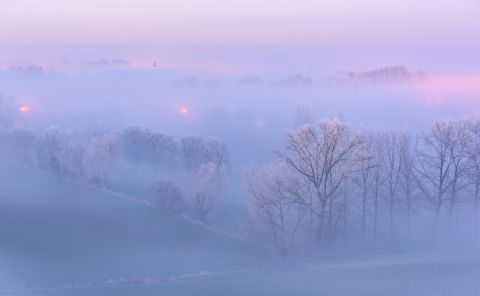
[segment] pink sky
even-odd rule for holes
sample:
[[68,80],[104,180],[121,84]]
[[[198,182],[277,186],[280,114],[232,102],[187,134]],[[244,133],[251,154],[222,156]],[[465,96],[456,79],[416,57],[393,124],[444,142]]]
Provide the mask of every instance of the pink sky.
[[37,44],[42,45],[91,45],[95,44],[110,45],[140,43],[139,45],[158,45],[178,43],[195,44],[242,44],[246,42],[258,42],[262,44],[289,44],[293,42],[301,44],[355,44],[359,42],[379,44],[390,42],[399,44],[408,43],[419,45],[432,42],[436,44],[467,43],[474,42],[473,37],[478,36],[480,5],[477,0],[425,0],[421,1],[407,0],[338,0],[324,1],[298,0],[294,1],[274,0],[234,0],[228,1],[200,0],[137,0],[133,1],[99,0],[64,1],[60,0],[1,0],[0,5],[0,35],[4,41],[7,36],[11,45]]
[[460,75],[456,75],[437,75],[431,76],[420,82],[412,85],[413,90],[419,94],[428,103],[435,104],[453,102],[451,101],[460,102],[457,100],[462,99],[464,103],[470,103],[472,100],[478,102],[480,95],[480,74],[466,74]]
[[[0,0],[0,58],[0,62],[13,59],[71,58],[75,56],[102,57],[113,55],[133,59],[149,59],[168,49],[168,53],[158,59],[171,59],[172,63],[213,64],[217,67],[241,67],[241,63],[275,65],[282,62],[294,70],[308,68],[312,61],[300,61],[319,49],[337,47],[350,51],[339,55],[334,67],[364,68],[415,61],[413,67],[434,67],[446,62],[454,65],[459,58],[466,59],[462,63],[468,66],[470,60],[477,58],[480,50],[480,0],[318,0],[261,0],[123,0]],[[285,51],[274,57],[269,53],[271,49]],[[199,54],[199,49],[206,53]],[[249,51],[236,52],[244,49]]]

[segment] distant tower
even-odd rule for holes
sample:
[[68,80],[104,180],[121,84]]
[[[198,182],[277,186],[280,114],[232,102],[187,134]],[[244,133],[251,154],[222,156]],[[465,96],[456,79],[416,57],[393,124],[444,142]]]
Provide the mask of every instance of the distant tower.
[[156,59],[153,63],[153,67],[156,68],[157,66],[157,64]]

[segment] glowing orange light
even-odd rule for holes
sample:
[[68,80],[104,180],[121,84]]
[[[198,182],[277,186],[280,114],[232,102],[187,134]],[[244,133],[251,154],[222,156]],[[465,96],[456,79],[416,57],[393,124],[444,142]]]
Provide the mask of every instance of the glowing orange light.
[[180,107],[180,113],[183,117],[184,116],[188,115],[189,111],[188,110],[186,107],[182,107],[181,109]]
[[26,107],[28,106],[22,105],[19,110],[20,112],[25,113],[30,112],[30,108]]

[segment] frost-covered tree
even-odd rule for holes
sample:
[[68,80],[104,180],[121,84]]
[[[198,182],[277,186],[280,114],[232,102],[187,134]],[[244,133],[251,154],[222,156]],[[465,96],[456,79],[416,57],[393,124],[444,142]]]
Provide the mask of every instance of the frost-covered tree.
[[105,188],[108,182],[118,150],[118,140],[113,134],[106,134],[92,139],[89,144],[84,159],[84,165],[86,172],[86,177],[88,182],[100,187]]
[[225,179],[224,171],[214,163],[207,163],[201,165],[190,174],[188,182],[188,200],[195,217],[200,221],[204,223],[208,222],[213,211],[218,202],[219,198],[223,195],[223,190]]
[[134,127],[130,127],[121,132],[119,136],[119,142],[125,156],[130,160],[136,163],[142,163],[152,165],[168,166],[172,165],[176,162],[178,150],[177,144],[173,138],[165,134],[154,132],[144,128]]
[[222,168],[228,167],[228,151],[225,143],[215,138],[206,138],[191,136],[182,139],[181,146],[182,158],[187,169],[191,170],[197,168],[203,164],[210,163],[214,163],[217,167]]
[[384,185],[386,181],[385,166],[386,168],[386,138],[387,136],[385,132],[373,132],[370,134],[371,140],[371,145],[373,145],[373,152],[375,156],[375,165],[373,169],[373,187],[372,191],[373,207],[373,216],[374,240],[376,241],[378,234],[379,219],[380,205],[380,199],[384,191]]
[[57,175],[62,175],[62,168],[60,162],[60,153],[64,148],[66,144],[66,137],[58,128],[54,127],[50,127],[45,130],[37,146],[37,163],[39,168],[44,170],[49,171]]
[[148,160],[157,165],[169,167],[175,164],[177,160],[178,154],[178,146],[176,141],[172,137],[162,133],[153,133],[149,136],[151,137],[147,151],[148,151]]
[[181,147],[182,157],[186,167],[189,169],[193,169],[197,167],[205,161],[203,160],[204,154],[204,143],[202,137],[197,137],[189,136],[191,137],[186,137],[181,140]]
[[458,203],[460,195],[467,185],[466,178],[469,162],[468,151],[465,150],[466,144],[468,140],[468,124],[467,120],[458,120],[453,122],[453,137],[450,141],[450,156],[452,163],[452,174],[449,203],[449,215],[451,220],[452,218],[454,209]]
[[467,181],[470,186],[473,198],[474,208],[475,225],[478,225],[480,198],[480,116],[477,115],[468,119],[467,124],[467,137],[465,143],[464,150],[466,154],[468,163],[467,167],[466,172]]
[[77,137],[69,136],[64,137],[64,144],[62,148],[59,152],[58,157],[62,176],[78,180],[82,180],[84,172],[83,164],[83,160],[85,153],[85,144],[82,140]]
[[337,120],[328,120],[320,123],[317,128],[310,125],[306,125],[288,134],[287,141],[286,150],[278,154],[296,173],[298,173],[311,188],[315,195],[318,208],[315,212],[318,218],[317,225],[317,238],[318,242],[326,240],[331,233],[333,224],[327,222],[333,221],[333,203],[345,178],[349,175],[357,164],[360,158],[360,148],[362,144],[362,136],[358,133],[352,132],[349,126],[344,123]]
[[407,234],[410,235],[411,227],[411,218],[414,207],[418,200],[417,187],[415,183],[416,179],[415,172],[416,164],[414,147],[412,137],[408,134],[404,133],[399,137],[400,169],[400,180],[399,184],[400,188],[400,201],[406,209]]
[[123,152],[128,159],[133,161],[137,163],[141,161],[143,155],[144,135],[147,131],[144,129],[136,127],[130,127],[121,132],[119,136],[119,141]]
[[37,142],[36,147],[36,152],[37,166],[41,169],[62,177],[70,178],[74,179],[81,180],[83,176],[83,159],[85,151],[85,146],[82,140],[74,135],[63,131],[55,127],[50,127],[45,130],[43,134]]
[[224,170],[228,168],[229,162],[229,154],[227,148],[226,143],[216,138],[205,138],[206,154],[206,163],[210,162],[216,165],[219,169]]
[[307,218],[308,209],[297,201],[303,196],[302,187],[292,172],[290,167],[283,162],[273,162],[261,167],[253,167],[245,175],[248,200],[252,219],[254,226],[253,232],[264,239],[278,251],[282,256],[286,256],[290,251],[298,235],[297,234],[303,220]]
[[148,189],[149,195],[149,199],[152,203],[152,204],[165,211],[170,212],[176,214],[180,214],[185,212],[185,207],[186,207],[182,192],[176,184],[171,181],[167,180],[160,180],[151,184]]
[[401,163],[400,140],[401,134],[395,131],[391,131],[386,134],[385,141],[385,179],[386,194],[385,198],[388,206],[389,226],[390,235],[393,235],[394,227],[394,221],[395,209],[398,203],[400,198],[398,194],[401,174]]
[[421,136],[419,144],[416,151],[417,159],[416,175],[417,185],[422,192],[427,201],[432,205],[434,212],[434,223],[436,228],[441,211],[444,207],[445,203],[449,201],[448,193],[452,186],[452,173],[454,164],[451,155],[452,142],[455,138],[455,126],[451,120],[436,120],[432,124],[429,131]]
[[376,153],[376,139],[374,134],[363,134],[364,143],[361,147],[359,152],[361,156],[358,163],[354,174],[352,174],[352,180],[359,192],[361,204],[361,229],[362,241],[365,237],[366,232],[367,214],[368,200],[375,195],[374,194],[375,169],[379,166]]

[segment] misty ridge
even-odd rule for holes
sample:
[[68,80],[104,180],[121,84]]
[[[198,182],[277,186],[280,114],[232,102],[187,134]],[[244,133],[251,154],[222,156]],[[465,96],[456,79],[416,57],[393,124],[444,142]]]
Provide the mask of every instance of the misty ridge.
[[[273,288],[278,266],[285,268],[290,279],[303,278],[317,268],[328,274],[326,282],[335,282],[345,275],[316,267],[319,263],[341,264],[379,258],[380,270],[392,267],[381,260],[405,262],[462,255],[476,258],[480,245],[480,117],[471,111],[474,103],[458,106],[450,98],[434,103],[423,98],[416,87],[429,79],[428,74],[401,66],[383,67],[365,71],[350,71],[314,78],[300,74],[268,77],[160,69],[154,61],[149,68],[136,68],[123,59],[102,59],[84,63],[77,68],[45,68],[33,64],[10,66],[0,72],[0,173],[2,180],[0,214],[1,258],[8,268],[0,272],[0,286],[17,295],[36,295],[36,290],[62,294],[62,289],[85,289],[85,295],[97,295],[97,288],[114,288],[121,295],[132,295],[123,287],[152,286],[207,278],[207,282],[221,277],[249,279],[244,273],[253,272]],[[459,281],[467,292],[477,287],[469,275]],[[192,292],[187,284],[183,292],[172,290],[174,296]],[[421,266],[426,274],[437,266]],[[442,289],[455,289],[445,284]]]

